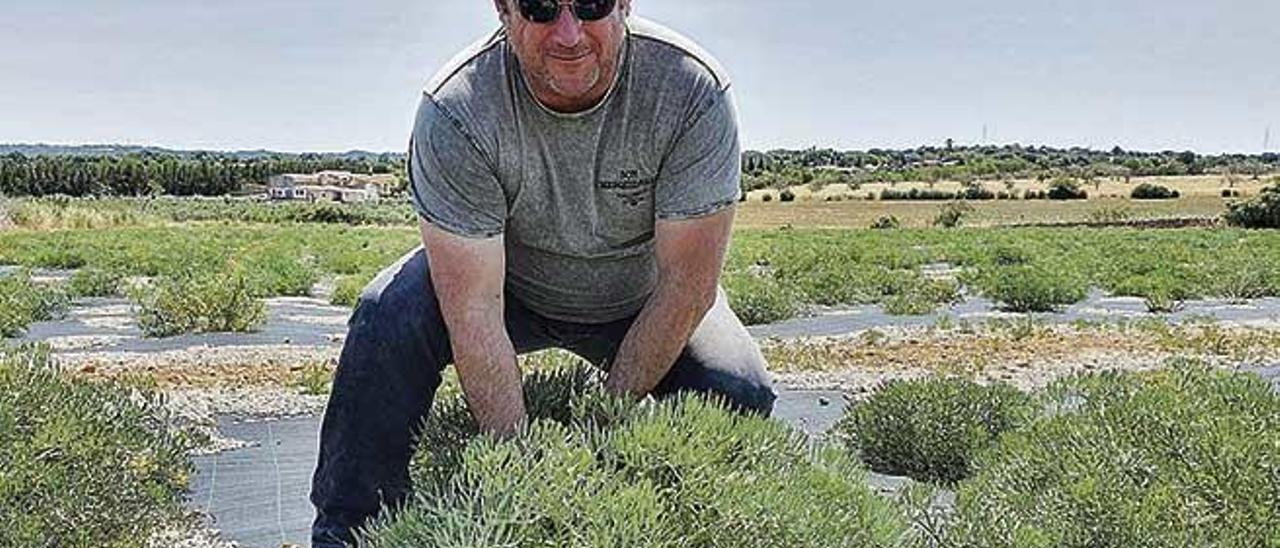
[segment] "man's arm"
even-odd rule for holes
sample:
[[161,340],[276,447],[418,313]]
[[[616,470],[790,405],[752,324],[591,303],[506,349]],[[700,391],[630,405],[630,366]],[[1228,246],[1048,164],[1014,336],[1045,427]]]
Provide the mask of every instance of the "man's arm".
[[472,414],[483,431],[505,436],[517,432],[526,418],[520,374],[513,345],[505,328],[503,289],[505,273],[505,257],[502,235],[481,239],[464,238],[450,233],[421,220],[421,233],[430,266],[431,277],[448,331],[459,379]]
[[704,316],[713,304],[734,217],[734,205],[706,217],[680,220],[660,220],[655,223],[655,251],[658,270],[657,286],[623,340],[606,381],[606,389],[613,394],[629,394],[637,398],[643,397],[653,390],[673,365]]

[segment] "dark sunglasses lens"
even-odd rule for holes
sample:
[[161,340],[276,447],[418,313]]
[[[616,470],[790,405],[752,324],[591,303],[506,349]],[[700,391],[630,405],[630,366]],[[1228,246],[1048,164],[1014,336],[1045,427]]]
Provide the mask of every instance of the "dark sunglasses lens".
[[574,4],[575,13],[578,18],[583,21],[595,21],[603,18],[607,16],[613,11],[616,0],[576,0]]
[[519,8],[523,16],[527,19],[535,23],[548,23],[554,21],[558,16],[560,7],[558,0],[519,0]]

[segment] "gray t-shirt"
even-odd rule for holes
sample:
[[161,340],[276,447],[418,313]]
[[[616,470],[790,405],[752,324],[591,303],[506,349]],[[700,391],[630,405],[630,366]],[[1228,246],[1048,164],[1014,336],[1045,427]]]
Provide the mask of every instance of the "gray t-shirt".
[[513,52],[501,31],[464,50],[431,79],[423,93],[410,146],[409,171],[414,204],[420,216],[444,230],[464,237],[483,238],[504,234],[507,291],[535,312],[554,319],[584,323],[604,323],[637,314],[655,287],[657,275],[653,246],[655,220],[700,217],[733,205],[739,197],[740,153],[734,107],[728,81],[718,63],[689,40],[650,21],[631,16],[617,79],[605,99],[589,112],[557,114],[541,105],[527,88]]

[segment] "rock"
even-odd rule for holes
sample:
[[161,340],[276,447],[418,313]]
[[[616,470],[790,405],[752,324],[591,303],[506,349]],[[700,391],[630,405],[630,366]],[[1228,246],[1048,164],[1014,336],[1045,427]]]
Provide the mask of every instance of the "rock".
[[831,402],[830,401],[827,397],[821,396],[818,398],[818,402],[820,406],[829,406]]

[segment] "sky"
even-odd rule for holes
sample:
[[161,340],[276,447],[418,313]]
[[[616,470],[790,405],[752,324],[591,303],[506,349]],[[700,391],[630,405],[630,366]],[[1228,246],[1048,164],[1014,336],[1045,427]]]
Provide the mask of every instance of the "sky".
[[[721,61],[732,77],[746,149],[824,147],[859,149],[978,143],[1255,153],[1280,149],[1280,3],[1275,0],[650,0],[634,0],[634,13],[661,22],[694,39]],[[5,0],[0,46],[0,143],[115,143],[216,150],[267,149],[283,151],[404,151],[422,84],[453,54],[498,25],[491,0]]]

